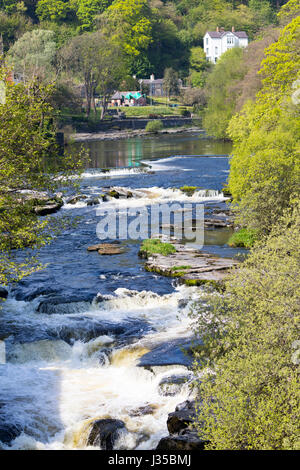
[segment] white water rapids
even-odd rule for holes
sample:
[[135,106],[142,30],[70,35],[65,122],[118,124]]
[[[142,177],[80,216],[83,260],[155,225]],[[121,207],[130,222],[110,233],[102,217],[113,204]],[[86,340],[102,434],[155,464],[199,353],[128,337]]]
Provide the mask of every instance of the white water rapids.
[[[160,392],[159,384],[164,377],[176,374],[189,374],[185,366],[154,367],[153,372],[137,365],[138,359],[158,344],[177,338],[185,338],[191,334],[189,313],[191,302],[200,296],[199,289],[180,286],[173,294],[159,295],[148,291],[138,292],[118,288],[114,295],[99,303],[93,302],[87,311],[85,304],[79,304],[77,313],[58,313],[50,315],[36,312],[36,300],[29,302],[8,299],[1,315],[1,321],[13,322],[16,327],[26,325],[34,330],[38,326],[43,329],[59,327],[72,323],[74,316],[118,322],[131,318],[147,321],[154,330],[129,345],[116,345],[114,335],[103,335],[86,342],[76,341],[72,346],[61,340],[43,339],[27,343],[10,345],[7,364],[0,365],[1,390],[0,395],[0,413],[5,422],[23,428],[22,433],[8,446],[2,443],[1,448],[26,449],[86,449],[91,423],[100,418],[114,418],[124,420],[127,430],[121,433],[115,445],[116,449],[154,449],[160,438],[168,434],[166,424],[167,414],[174,410],[176,405],[189,397],[191,390],[187,383],[175,396],[163,396]],[[112,348],[110,359],[99,361],[99,351],[104,348]],[[148,414],[139,413],[139,409],[150,405],[152,411]],[[182,307],[180,302],[190,298],[189,303]]]

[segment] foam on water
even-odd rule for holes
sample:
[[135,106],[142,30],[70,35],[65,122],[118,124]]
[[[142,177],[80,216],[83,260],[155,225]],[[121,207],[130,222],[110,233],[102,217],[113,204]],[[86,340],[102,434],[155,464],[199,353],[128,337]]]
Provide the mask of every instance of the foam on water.
[[[181,286],[172,294],[160,296],[150,291],[137,292],[126,289],[117,289],[112,296],[98,303],[96,299],[85,314],[104,319],[113,319],[117,322],[127,317],[143,319],[153,325],[152,333],[124,347],[114,348],[115,337],[104,335],[97,337],[86,343],[77,340],[72,347],[61,341],[39,341],[16,345],[13,362],[0,366],[1,389],[0,400],[3,405],[0,412],[5,423],[17,425],[23,432],[10,444],[12,449],[58,449],[87,448],[87,440],[92,420],[109,417],[124,420],[127,430],[120,434],[116,444],[117,449],[154,448],[160,438],[167,434],[166,421],[168,413],[172,411],[179,402],[185,400],[189,396],[190,390],[184,386],[176,396],[161,396],[158,385],[164,376],[187,372],[185,367],[176,365],[165,368],[158,367],[155,374],[137,365],[139,358],[155,345],[173,338],[188,336],[190,321],[187,314],[190,305],[180,308],[179,301],[188,297],[192,301],[199,296],[199,289]],[[71,315],[65,314],[44,315],[36,312],[37,301],[27,302],[20,302],[10,299],[5,307],[4,315],[14,322],[18,315],[23,323],[29,324],[34,328],[42,324],[46,326],[72,321]],[[99,362],[99,353],[104,348],[112,348],[111,358],[104,364]],[[146,414],[136,411],[148,405],[152,407],[154,413]],[[81,316],[82,312],[75,314]]]
[[108,211],[112,209],[119,209],[119,211],[126,210],[132,208],[137,208],[151,206],[160,204],[181,203],[203,203],[209,201],[216,201],[220,202],[226,200],[222,192],[215,190],[208,190],[202,189],[196,190],[191,196],[180,190],[181,189],[171,188],[152,187],[150,188],[143,188],[132,190],[129,188],[135,196],[127,199],[113,199],[97,207],[100,216],[103,211]]

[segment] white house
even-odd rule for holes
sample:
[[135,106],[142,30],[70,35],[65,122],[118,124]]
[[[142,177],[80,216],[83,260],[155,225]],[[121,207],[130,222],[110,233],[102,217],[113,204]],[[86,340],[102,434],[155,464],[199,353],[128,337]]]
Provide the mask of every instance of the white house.
[[206,33],[203,40],[204,51],[206,55],[207,60],[213,63],[216,63],[220,56],[229,49],[236,47],[246,47],[249,41],[246,32],[242,31],[235,31],[234,26],[231,31],[225,31],[224,28],[219,28],[215,31]]

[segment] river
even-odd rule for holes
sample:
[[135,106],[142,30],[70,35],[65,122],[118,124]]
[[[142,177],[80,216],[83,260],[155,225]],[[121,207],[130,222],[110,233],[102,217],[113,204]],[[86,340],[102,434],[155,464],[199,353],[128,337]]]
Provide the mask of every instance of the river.
[[[154,449],[161,437],[167,435],[166,418],[176,405],[191,396],[189,362],[180,349],[180,344],[187,344],[191,335],[189,311],[194,300],[201,300],[202,288],[181,286],[173,279],[146,272],[138,255],[140,241],[122,240],[123,254],[112,256],[101,256],[96,252],[87,252],[87,246],[99,242],[96,233],[98,206],[105,205],[112,210],[117,204],[124,210],[128,207],[150,207],[156,204],[175,202],[200,202],[205,204],[205,209],[216,207],[222,210],[225,204],[221,190],[228,177],[230,144],[201,138],[195,132],[175,135],[89,143],[91,160],[80,183],[83,194],[94,197],[100,195],[106,186],[122,186],[142,193],[143,197],[104,202],[96,206],[87,206],[85,200],[65,205],[54,217],[60,217],[65,214],[81,217],[76,228],[68,228],[49,245],[40,250],[39,259],[47,265],[45,269],[24,279],[11,289],[9,295],[0,312],[0,338],[5,339],[7,363],[0,365],[0,447],[7,449],[86,449],[91,423],[99,418],[114,418],[122,420],[126,426],[120,433],[115,445],[115,449]],[[206,232],[204,249],[225,257],[235,256],[238,252],[226,245],[230,233],[226,230]],[[184,385],[167,391],[162,384],[172,376],[187,378]],[[191,198],[179,189],[183,185],[198,186],[197,190]],[[102,173],[100,168],[112,168],[111,173]],[[22,260],[26,253],[16,253],[16,258]],[[142,356],[148,360],[140,363]]]

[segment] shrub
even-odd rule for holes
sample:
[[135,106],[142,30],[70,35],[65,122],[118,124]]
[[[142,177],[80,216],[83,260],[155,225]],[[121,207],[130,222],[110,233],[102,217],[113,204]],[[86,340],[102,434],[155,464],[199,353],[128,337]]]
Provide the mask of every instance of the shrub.
[[184,117],[190,117],[191,115],[190,111],[186,109],[181,109],[180,111],[180,115]]
[[202,399],[197,408],[197,428],[201,438],[210,441],[207,449],[250,450],[278,450],[299,449],[300,443],[299,428],[296,420],[299,415],[299,330],[297,326],[299,315],[299,290],[300,235],[299,231],[300,215],[300,204],[292,217],[285,217],[281,225],[273,230],[265,245],[256,245],[248,258],[226,282],[224,295],[210,294],[195,306],[196,330],[203,343],[196,353],[197,361],[196,372],[201,374],[201,381],[198,385],[198,396]]
[[228,245],[232,247],[240,247],[251,248],[254,244],[257,239],[257,231],[249,229],[243,228],[242,228],[231,236],[228,242]]
[[161,120],[153,120],[155,121],[148,122],[146,128],[146,130],[147,132],[156,133],[163,129],[163,124]]

